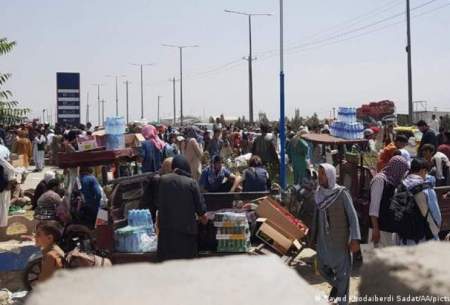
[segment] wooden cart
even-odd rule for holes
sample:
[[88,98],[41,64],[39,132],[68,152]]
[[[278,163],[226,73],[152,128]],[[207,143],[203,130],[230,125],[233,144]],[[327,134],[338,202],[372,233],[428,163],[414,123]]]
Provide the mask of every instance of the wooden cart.
[[138,154],[135,148],[123,148],[125,149],[111,150],[100,149],[89,151],[80,152],[62,153],[58,153],[58,166],[63,169],[82,167],[91,167],[102,166],[102,182],[104,186],[108,183],[107,176],[108,166],[114,165],[116,167],[115,178],[120,177],[120,164],[123,162],[132,162],[137,160]]

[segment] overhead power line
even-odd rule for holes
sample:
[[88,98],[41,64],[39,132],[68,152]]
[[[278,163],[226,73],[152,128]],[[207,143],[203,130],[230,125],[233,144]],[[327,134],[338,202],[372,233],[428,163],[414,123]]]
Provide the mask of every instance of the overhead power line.
[[[361,31],[361,27],[357,30],[350,31],[343,35],[337,35],[332,38],[322,40],[312,43],[304,43],[303,45],[293,48],[289,48],[287,51],[288,54],[293,54],[305,51],[322,48],[323,47],[355,39],[366,36],[373,33],[378,32],[397,25],[404,23],[404,20],[395,22],[367,31],[362,31],[361,33],[347,37],[350,34],[356,33]],[[413,15],[412,18],[417,18],[431,13],[449,6],[450,2],[426,11]],[[368,29],[375,26],[379,25],[387,21],[397,18],[398,16],[394,18],[391,16],[389,19],[385,18],[384,22],[376,22],[372,23],[370,27],[368,25],[364,26],[364,29]],[[415,7],[411,10],[417,10],[438,0],[433,0]],[[276,54],[272,54],[267,56],[260,58],[260,62],[278,55]],[[400,14],[403,15],[404,13]]]
[[[388,2],[381,6],[350,19],[339,23],[333,26],[331,26],[313,34],[307,36],[303,39],[306,41],[310,40],[314,38],[322,36],[326,34],[334,34],[340,31],[348,29],[355,25],[374,17],[381,15],[386,12],[399,5],[402,4],[399,0],[394,0]],[[269,50],[255,53],[259,56],[262,56],[271,53],[277,53],[278,49]],[[292,44],[292,42],[288,44]]]
[[[311,45],[319,44],[328,41],[348,35],[353,33],[360,32],[364,30],[378,25],[397,18],[404,16],[405,12],[400,12],[393,15],[384,18],[375,22],[358,27],[354,29],[339,33],[326,38],[310,42],[303,43],[291,48],[287,48],[287,50],[293,50]],[[439,0],[431,0],[427,2],[412,8],[411,12],[429,5]]]
[[[335,31],[335,34],[322,39],[308,41],[293,47],[287,48],[287,54],[294,54],[317,49],[336,44],[360,38],[404,23],[404,20],[383,24],[398,18],[404,16],[405,12],[400,12],[376,21],[351,29],[341,32]],[[189,74],[185,79],[194,80],[201,79],[224,72],[229,71],[247,64],[240,58],[201,72]],[[351,19],[340,24],[339,27],[343,28],[346,25],[354,25],[361,22],[357,22],[365,17],[377,15],[395,7],[400,1],[397,0],[387,3],[383,6]],[[450,6],[450,1],[431,9],[413,15],[412,18],[418,18]],[[272,50],[269,51],[257,52],[259,62],[264,61],[278,55],[278,51]],[[411,11],[416,11],[429,5],[439,0],[430,0],[412,8]],[[311,35],[316,37],[325,32],[330,33],[330,29]]]

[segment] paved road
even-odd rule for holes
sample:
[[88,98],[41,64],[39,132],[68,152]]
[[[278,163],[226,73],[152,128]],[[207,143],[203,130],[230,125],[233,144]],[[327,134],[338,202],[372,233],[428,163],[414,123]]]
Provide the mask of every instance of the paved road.
[[[32,189],[36,188],[36,187],[43,178],[45,173],[46,172],[51,170],[56,171],[56,170],[60,171],[60,169],[56,167],[52,166],[46,166],[43,171],[35,173],[33,172],[29,173],[24,184],[23,183],[22,188],[23,190]],[[32,167],[30,167],[30,171],[31,170],[35,169]]]

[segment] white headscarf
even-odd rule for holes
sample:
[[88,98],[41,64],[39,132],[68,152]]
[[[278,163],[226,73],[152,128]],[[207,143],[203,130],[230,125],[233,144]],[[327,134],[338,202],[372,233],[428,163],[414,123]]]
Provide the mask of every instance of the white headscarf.
[[315,200],[317,205],[319,209],[325,209],[331,205],[337,198],[340,194],[344,187],[337,184],[336,181],[336,168],[330,164],[326,163],[319,164],[324,170],[327,177],[328,183],[328,188],[324,188],[324,187],[320,185],[315,195]]
[[47,171],[44,175],[44,180],[47,184],[50,180],[55,179],[56,175],[54,171]]

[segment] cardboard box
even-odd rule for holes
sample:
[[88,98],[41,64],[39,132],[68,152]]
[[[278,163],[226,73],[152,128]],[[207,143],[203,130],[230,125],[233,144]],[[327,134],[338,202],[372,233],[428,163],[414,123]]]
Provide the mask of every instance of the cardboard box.
[[301,245],[297,239],[269,220],[264,218],[260,218],[256,220],[260,225],[256,233],[256,236],[275,250],[281,254],[284,255],[288,254],[291,249],[292,249],[297,251],[301,249]]
[[125,143],[126,147],[134,147],[132,148],[140,147],[143,141],[144,143],[145,139],[141,133],[136,133],[134,134],[125,134]]
[[[259,217],[268,219],[272,225],[274,225],[278,228],[287,233],[295,239],[300,240],[304,238],[308,232],[308,228],[285,209],[275,200],[269,197],[265,197],[258,202],[259,204],[256,210],[256,212]],[[298,224],[293,223],[294,219]]]
[[94,136],[89,136],[85,135],[87,136],[78,136],[77,140],[78,144],[78,150],[81,151],[85,151],[94,150],[97,148],[97,144],[96,140]]

